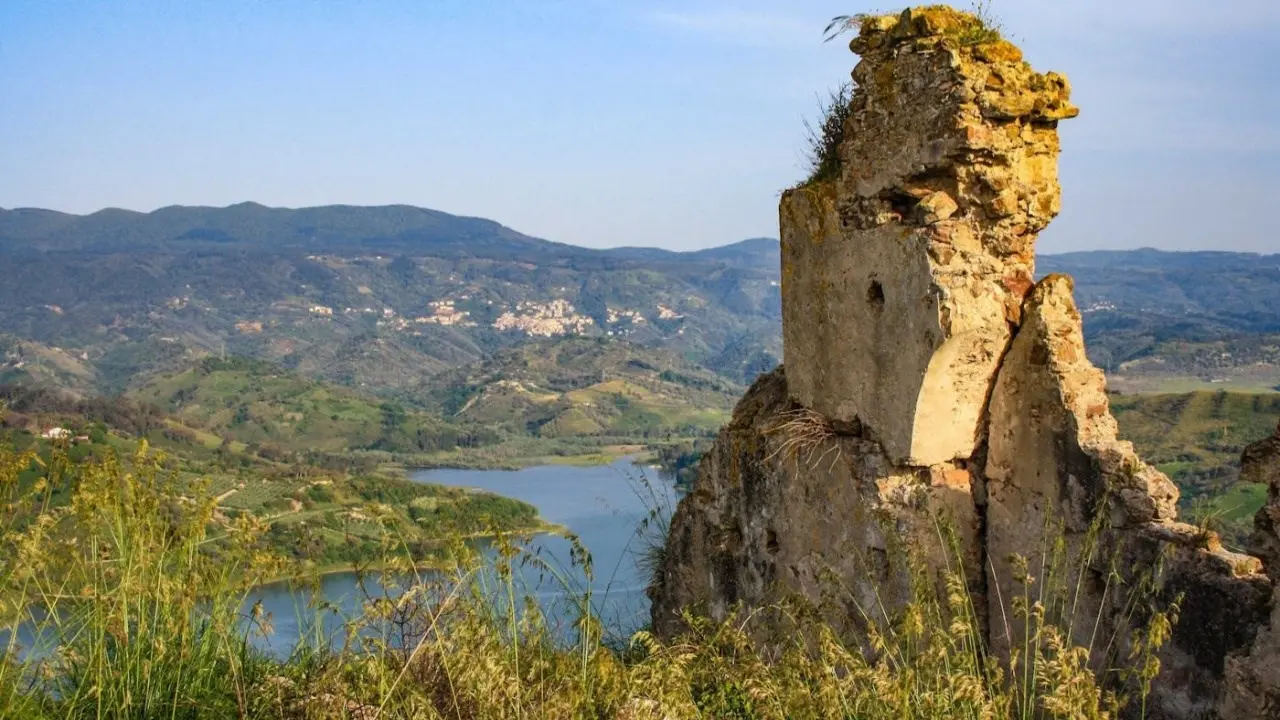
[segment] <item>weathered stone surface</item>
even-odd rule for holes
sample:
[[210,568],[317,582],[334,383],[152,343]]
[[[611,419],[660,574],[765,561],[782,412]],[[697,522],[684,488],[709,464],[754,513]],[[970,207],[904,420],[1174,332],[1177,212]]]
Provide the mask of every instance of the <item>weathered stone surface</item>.
[[1240,481],[1250,483],[1261,483],[1273,486],[1280,485],[1280,424],[1272,436],[1251,444],[1242,452]]
[[1263,571],[1280,572],[1280,433],[1245,450],[1242,478],[1270,485],[1268,505],[1256,516],[1255,557],[1226,551],[1214,533],[1176,521],[1177,488],[1118,438],[1102,373],[1088,362],[1069,277],[1054,276],[1032,283],[1033,237],[1058,210],[1056,120],[1074,115],[1064,78],[1033,73],[1014,46],[1002,41],[961,48],[954,37],[973,28],[971,17],[940,7],[866,20],[851,47],[864,56],[854,75],[859,85],[842,152],[844,173],[838,183],[812,184],[784,193],[781,204],[785,368],[764,377],[748,392],[702,464],[692,492],[680,503],[652,594],[654,628],[663,635],[677,630],[682,610],[724,618],[739,603],[756,610],[794,594],[812,601],[837,629],[856,639],[868,607],[891,616],[908,596],[903,548],[937,572],[952,564],[935,531],[940,516],[956,526],[960,554],[995,657],[1005,656],[1018,633],[1010,599],[1022,591],[1011,555],[1028,557],[1035,576],[1050,542],[1060,542],[1066,567],[1056,567],[1054,585],[1071,594],[1070,633],[1100,667],[1124,665],[1135,637],[1157,609],[1177,603],[1178,617],[1145,706],[1146,717],[1174,720],[1280,718],[1280,591]]
[[[800,403],[839,421],[861,421],[896,463],[924,466],[970,456],[979,440],[981,412],[995,371],[1032,280],[1034,237],[1059,210],[1057,119],[1074,116],[1066,80],[1033,72],[1014,48],[962,47],[954,35],[971,17],[937,8],[866,22],[853,45],[864,57],[853,73],[857,88],[842,150],[843,175],[835,185],[813,184],[784,193],[780,214],[783,260],[784,349],[792,394]],[[944,414],[952,420],[943,427],[931,420]]]
[[[906,573],[892,558],[901,558],[907,542],[931,563],[944,564],[946,550],[939,545],[936,520],[942,518],[956,528],[963,545],[976,551],[978,523],[971,497],[969,472],[950,463],[927,470],[895,468],[876,444],[858,436],[841,435],[791,402],[782,367],[758,380],[740,402],[731,421],[702,462],[694,489],[681,502],[671,527],[665,564],[652,587],[654,628],[669,635],[680,625],[680,612],[685,609],[723,619],[737,602],[757,608],[798,595],[821,609],[834,627],[851,630],[861,625],[863,614],[900,607],[910,593]],[[969,578],[981,577],[979,557],[973,552],[966,557]]]
[[[1105,663],[1107,649],[1127,652],[1128,640],[1147,618],[1133,612],[1134,603],[1170,604],[1181,596],[1181,621],[1175,625],[1173,640],[1160,652],[1163,674],[1155,681],[1147,707],[1154,717],[1190,718],[1213,714],[1224,694],[1225,658],[1248,648],[1267,613],[1270,588],[1257,559],[1225,551],[1212,534],[1176,521],[1177,489],[1168,478],[1142,461],[1128,442],[1119,440],[1105,391],[1105,377],[1086,358],[1081,323],[1069,277],[1057,275],[1041,280],[1029,297],[1020,328],[1002,364],[990,402],[986,468],[988,586],[1001,592],[988,592],[991,648],[1005,656],[1024,631],[1008,608],[1010,593],[1020,590],[1011,556],[1020,555],[1039,569],[1057,541],[1064,544],[1063,586],[1071,589],[1073,641],[1094,650],[1095,662]],[[1097,637],[1116,639],[1098,644]]]
[[[1006,594],[1019,588],[1011,559],[1016,553],[1038,567],[1057,536],[1065,538],[1072,573],[1081,572],[1090,548],[1086,539],[1096,519],[1112,528],[1133,527],[1174,518],[1178,492],[1166,477],[1142,463],[1128,444],[1117,441],[1117,426],[1109,411],[1103,375],[1086,360],[1080,317],[1073,300],[1071,279],[1061,275],[1044,278],[1029,297],[1022,325],[1004,361],[990,401],[989,442],[986,467],[989,581],[1005,592],[987,594],[993,618],[1011,615]],[[1022,629],[1010,622],[992,626],[992,641],[996,651],[1006,655],[1010,642],[1022,636]],[[1076,616],[1083,634],[1102,610],[1100,593],[1085,593],[1086,606]],[[1104,505],[1112,496],[1117,500],[1111,509]]]
[[1246,652],[1229,655],[1225,660],[1224,669],[1226,690],[1224,699],[1220,706],[1220,717],[1226,720],[1244,720],[1252,718],[1280,718],[1280,588],[1272,595],[1269,625],[1259,628],[1255,642]]
[[[1157,585],[1153,602],[1166,607],[1178,600],[1179,612],[1172,636],[1159,653],[1160,673],[1153,682],[1146,705],[1148,718],[1186,720],[1221,717],[1227,720],[1268,717],[1254,714],[1234,715],[1221,712],[1231,692],[1230,664],[1233,658],[1249,652],[1259,631],[1265,629],[1269,612],[1271,587],[1256,558],[1224,551],[1215,537],[1194,526],[1178,523],[1151,523],[1138,532],[1113,533],[1103,537],[1100,544],[1112,558],[1118,582],[1133,584],[1154,568]],[[1137,613],[1130,624],[1123,621],[1127,609],[1112,601],[1103,622],[1122,642],[1127,633],[1145,626],[1146,614]]]
[[[1248,652],[1235,654],[1226,660],[1226,677],[1227,691],[1221,714],[1222,718],[1280,717],[1280,584],[1276,584],[1271,600],[1271,612],[1268,625],[1259,629],[1255,642]],[[1280,573],[1280,425],[1272,436],[1249,445],[1241,456],[1241,482],[1264,483],[1268,485],[1268,503],[1255,515],[1255,530],[1251,539],[1251,551],[1258,556],[1273,579]]]
[[1003,363],[990,401],[989,440],[986,469],[989,525],[988,544],[997,568],[1013,552],[1026,554],[1044,546],[1047,518],[1055,519],[1069,535],[1084,535],[1096,517],[1105,511],[1108,528],[1131,528],[1175,518],[1178,491],[1169,479],[1140,460],[1129,443],[1117,440],[1118,426],[1110,412],[1103,375],[1086,357],[1080,316],[1073,300],[1071,278],[1056,274],[1039,282],[1028,301],[1023,323]]

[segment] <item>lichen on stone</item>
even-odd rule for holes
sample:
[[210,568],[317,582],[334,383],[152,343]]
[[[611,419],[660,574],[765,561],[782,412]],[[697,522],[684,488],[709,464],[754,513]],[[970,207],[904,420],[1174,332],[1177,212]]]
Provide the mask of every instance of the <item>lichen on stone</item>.
[[[1044,558],[1056,542],[1077,563],[1069,570],[1085,612],[1068,639],[1086,647],[1102,632],[1123,656],[1145,616],[1132,605],[1133,588],[1147,588],[1153,602],[1180,603],[1183,619],[1159,657],[1162,670],[1151,686],[1148,716],[1173,719],[1254,717],[1262,702],[1280,703],[1280,596],[1264,571],[1280,568],[1280,434],[1245,451],[1244,476],[1270,485],[1269,503],[1256,519],[1255,556],[1228,551],[1211,531],[1177,522],[1177,488],[1121,439],[1107,401],[1105,376],[1088,361],[1070,277],[1056,275],[1034,282],[1034,240],[1060,210],[1057,123],[1076,115],[1065,76],[1036,72],[1007,39],[962,42],[986,27],[970,14],[933,6],[863,19],[850,47],[860,55],[838,178],[786,191],[779,204],[785,365],[754,383],[699,468],[696,490],[681,501],[653,591],[653,625],[661,635],[676,632],[682,609],[697,608],[721,620],[738,603],[759,609],[793,593],[817,602],[834,582],[849,602],[823,610],[834,629],[857,634],[860,620],[849,608],[876,603],[890,614],[904,602],[909,579],[893,568],[895,548],[906,546],[930,568],[962,567],[994,655],[1008,650],[1008,626],[996,621],[1015,588],[1010,554]],[[954,528],[956,543],[940,542],[940,517]]]

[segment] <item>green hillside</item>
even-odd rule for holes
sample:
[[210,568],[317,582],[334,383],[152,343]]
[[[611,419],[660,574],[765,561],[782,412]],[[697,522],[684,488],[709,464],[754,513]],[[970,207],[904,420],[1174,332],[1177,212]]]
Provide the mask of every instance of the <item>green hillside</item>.
[[647,347],[673,349],[746,382],[751,371],[776,364],[780,352],[777,242],[763,239],[698,252],[587,249],[530,238],[491,221],[402,206],[277,209],[247,203],[226,208],[171,207],[145,214],[112,209],[80,217],[35,210],[0,211],[0,260],[14,270],[0,290],[0,332],[86,354],[102,390],[119,391],[156,372],[173,372],[199,356],[228,354],[268,360],[313,377],[382,393],[419,384],[425,376],[478,361],[499,349],[548,336],[620,337]]
[[[533,506],[490,494],[409,481],[397,473],[385,472],[368,458],[322,452],[298,434],[289,449],[235,440],[218,421],[205,424],[202,413],[192,412],[185,416],[168,415],[156,405],[130,398],[76,397],[56,391],[0,384],[0,447],[37,452],[46,465],[57,452],[65,452],[77,463],[112,457],[131,458],[145,442],[154,458],[184,492],[216,498],[211,522],[222,527],[245,515],[266,523],[269,548],[290,558],[318,568],[348,567],[381,557],[388,537],[414,549],[415,556],[430,557],[452,536],[543,527]],[[355,418],[368,411],[349,398],[325,399],[326,390],[312,388],[296,394],[272,411],[278,416],[286,408],[344,408]],[[210,388],[229,390],[242,370],[214,370]],[[298,389],[295,380],[263,383],[273,392]],[[66,429],[67,439],[43,439],[50,428]],[[26,476],[34,478],[40,473],[40,465],[33,464]]]
[[726,421],[743,388],[666,352],[649,350],[618,341],[577,339],[534,343],[498,352],[491,359],[434,377],[421,389],[429,405],[447,418],[463,420],[544,438],[591,436],[642,439],[703,435],[716,432]]
[[158,377],[130,394],[134,397],[159,405],[184,421],[240,443],[261,447],[274,445],[277,450],[339,453],[357,450],[381,450],[404,453],[425,453],[498,440],[495,434],[476,428],[465,429],[443,422],[423,412],[408,411],[400,402],[379,399],[315,380],[307,379],[264,362],[236,358],[228,360],[208,359],[183,372]]
[[1179,394],[1112,395],[1111,404],[1120,426],[1122,438],[1131,440],[1144,458],[1170,476],[1182,490],[1182,513],[1193,519],[1209,518],[1224,525],[1225,534],[1238,542],[1252,525],[1252,517],[1265,501],[1266,487],[1238,483],[1239,458],[1245,446],[1272,433],[1280,416],[1280,393],[1198,392]]
[[98,383],[96,370],[83,355],[40,343],[0,334],[0,384],[22,383],[55,387],[77,393],[91,393]]
[[742,388],[671,354],[606,339],[557,339],[501,350],[489,360],[439,374],[390,398],[308,378],[267,362],[241,358],[200,360],[181,372],[154,376],[128,396],[162,408],[188,427],[197,428],[207,445],[225,441],[253,455],[274,460],[295,456],[343,458],[344,463],[509,467],[552,461],[598,462],[651,445],[713,434],[727,420]]

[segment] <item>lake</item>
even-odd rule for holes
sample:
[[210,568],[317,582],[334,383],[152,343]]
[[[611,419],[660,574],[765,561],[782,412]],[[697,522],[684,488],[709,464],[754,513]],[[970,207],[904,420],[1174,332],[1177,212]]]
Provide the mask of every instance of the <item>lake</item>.
[[[673,510],[678,495],[671,480],[659,477],[657,470],[634,465],[628,458],[609,465],[584,467],[553,465],[526,468],[517,471],[440,469],[414,471],[409,475],[412,480],[487,491],[525,501],[536,507],[543,518],[576,534],[593,559],[594,577],[590,584],[594,606],[610,637],[624,638],[649,623],[649,603],[644,591],[647,581],[636,561],[645,548],[645,532],[639,529],[652,507],[660,507],[664,517]],[[584,573],[570,564],[571,541],[555,535],[540,535],[528,543],[525,550],[563,573],[563,580],[551,579],[533,563],[526,564],[518,576],[527,593],[536,597],[550,618],[568,623],[573,613],[564,606],[566,581],[579,596],[588,586]],[[280,583],[256,589],[250,602],[259,602],[271,616],[274,633],[261,643],[274,653],[288,652],[309,623],[298,620],[316,616],[306,608],[312,599],[309,590]],[[322,596],[340,614],[354,614],[364,597],[354,573],[336,573],[325,576],[318,585]]]

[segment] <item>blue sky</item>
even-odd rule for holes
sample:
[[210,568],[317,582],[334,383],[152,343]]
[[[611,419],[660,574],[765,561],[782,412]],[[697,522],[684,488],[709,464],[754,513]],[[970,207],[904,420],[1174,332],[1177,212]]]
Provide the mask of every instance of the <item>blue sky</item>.
[[[406,203],[495,219],[529,234],[588,246],[653,245],[681,249],[718,245],[753,236],[776,236],[777,194],[803,174],[803,118],[815,114],[816,95],[846,79],[856,59],[842,42],[822,44],[821,27],[834,15],[878,9],[852,1],[386,0],[376,3],[286,0],[97,1],[81,0],[3,0],[0,4],[0,207],[37,206],[82,213],[109,206],[146,210],[172,204],[224,205],[246,200],[281,206]],[[1037,69],[1063,71],[1071,79],[1082,115],[1062,125],[1064,212],[1041,240],[1041,251],[1136,247],[1280,251],[1274,220],[1280,198],[1280,4],[1269,0],[1113,0],[994,0],[994,11]]]

